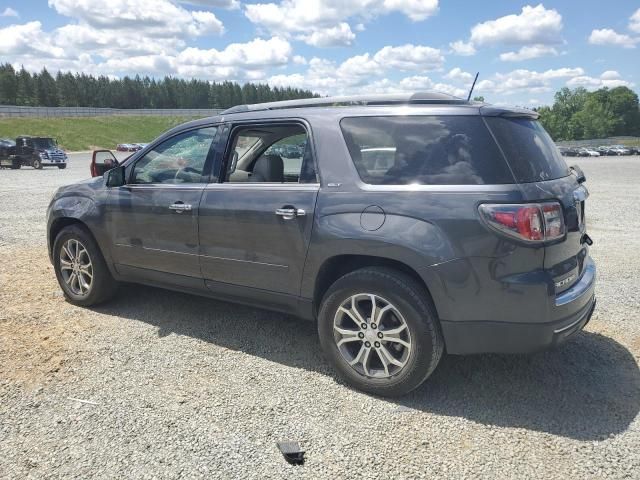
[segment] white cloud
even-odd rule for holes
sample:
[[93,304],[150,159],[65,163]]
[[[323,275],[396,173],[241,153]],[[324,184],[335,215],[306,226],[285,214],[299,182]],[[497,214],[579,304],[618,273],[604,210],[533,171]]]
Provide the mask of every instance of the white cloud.
[[77,19],[81,23],[100,29],[129,30],[156,37],[192,37],[210,34],[220,35],[225,30],[222,24],[213,13],[206,11],[189,11],[167,0],[154,0],[152,7],[146,0],[111,0],[107,2],[100,0],[49,0],[49,6],[54,8],[59,14]]
[[546,45],[535,44],[537,45],[525,46],[521,47],[517,52],[508,52],[500,54],[500,60],[505,61],[511,61],[511,62],[527,60],[549,55],[558,55],[558,51],[553,47]]
[[610,71],[612,70],[603,72],[599,77],[592,77],[585,75],[578,76],[570,79],[567,82],[567,86],[574,88],[577,87],[583,87],[591,90],[605,87],[609,88],[613,88],[621,86],[632,87],[635,85],[631,82],[626,81],[620,78],[620,74],[616,71]]
[[597,29],[592,31],[589,38],[589,43],[596,45],[608,45],[619,46],[625,48],[635,48],[636,43],[640,42],[640,38],[633,38],[628,35],[618,33],[611,29],[606,28],[604,29]]
[[482,94],[490,92],[509,95],[523,92],[530,93],[540,93],[553,91],[552,82],[556,80],[569,79],[586,74],[582,68],[560,68],[558,69],[551,69],[541,72],[534,71],[523,69],[519,69],[506,73],[497,73],[486,79],[480,80],[476,86],[477,93]]
[[206,50],[192,47],[183,50],[176,58],[178,65],[194,65],[206,67],[229,66],[248,68],[262,67],[287,64],[292,56],[292,48],[288,41],[278,37],[274,37],[268,40],[256,39],[246,43],[237,43],[229,44],[224,50],[210,49]]
[[600,78],[606,80],[611,80],[617,79],[621,78],[619,72],[611,70],[610,70],[603,72],[600,76]]
[[438,0],[384,0],[384,9],[389,12],[394,11],[398,11],[405,14],[409,18],[414,21],[421,21],[435,14],[438,10]]
[[444,77],[451,80],[463,83],[469,83],[473,81],[474,75],[468,72],[464,71],[458,67],[455,67],[447,73]]
[[[412,20],[417,21],[423,20],[436,13],[438,9],[438,0],[283,0],[278,3],[265,3],[249,4],[245,6],[245,15],[253,23],[278,35],[295,35],[310,44],[321,46],[324,39],[331,39],[337,36],[343,41],[338,44],[349,45],[353,40],[353,33],[347,22],[350,18],[360,20],[358,26],[362,24],[361,20],[367,20],[379,15],[395,12],[401,12]],[[342,25],[348,26],[348,31]],[[357,31],[363,27],[356,27]],[[343,40],[348,38],[348,43]]]
[[314,31],[309,35],[301,35],[299,38],[307,43],[307,44],[318,47],[341,46],[347,46],[352,44],[355,36],[348,23],[343,22],[333,27]]
[[537,44],[549,45],[561,43],[562,17],[555,9],[547,9],[540,4],[534,7],[528,5],[523,7],[521,13],[509,15],[475,25],[472,29],[470,40],[475,45],[508,44],[522,45]]
[[27,58],[34,56],[42,59],[55,58],[61,58],[65,56],[65,52],[62,48],[51,45],[49,37],[42,29],[42,25],[38,20],[19,25],[13,25],[0,29],[0,54],[13,57],[21,56]]
[[374,59],[381,67],[385,69],[392,68],[402,70],[434,70],[440,68],[444,62],[444,58],[439,49],[426,46],[407,44],[397,47],[385,46],[375,54]]
[[6,7],[4,11],[1,14],[0,12],[0,17],[19,17],[19,15],[17,11],[10,7]]
[[217,8],[234,9],[238,9],[240,6],[240,0],[178,0],[180,3],[193,5],[197,5],[211,8],[213,7]]
[[629,29],[634,32],[639,33],[640,33],[640,8],[634,12],[630,18],[629,25]]
[[471,42],[466,43],[460,39],[459,41],[451,42],[449,45],[453,53],[462,56],[471,56],[475,54],[476,50],[474,46]]

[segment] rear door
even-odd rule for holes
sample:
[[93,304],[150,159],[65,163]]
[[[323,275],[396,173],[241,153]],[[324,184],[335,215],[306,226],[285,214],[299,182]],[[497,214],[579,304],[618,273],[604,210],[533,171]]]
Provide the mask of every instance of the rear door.
[[517,181],[520,185],[527,201],[559,200],[562,205],[567,233],[565,238],[545,247],[544,269],[550,271],[556,285],[556,294],[563,292],[572,286],[582,275],[588,253],[588,236],[586,236],[585,208],[588,191],[584,185],[578,182],[577,177],[570,170],[550,137],[538,122],[529,118],[512,118],[488,117],[486,120],[504,153]]
[[316,199],[319,190],[308,127],[291,121],[256,125],[233,125],[224,155],[222,179],[218,182],[209,184],[205,189],[200,207],[199,233],[202,273],[211,290],[220,290],[228,286],[280,293],[291,296],[299,295],[301,278],[312,229]]

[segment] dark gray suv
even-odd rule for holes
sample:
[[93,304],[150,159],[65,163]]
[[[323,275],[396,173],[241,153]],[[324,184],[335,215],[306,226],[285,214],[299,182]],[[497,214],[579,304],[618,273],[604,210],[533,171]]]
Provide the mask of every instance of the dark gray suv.
[[110,168],[104,175],[57,190],[48,210],[48,245],[59,283],[70,302],[87,307],[110,298],[120,281],[143,283],[281,311],[317,322],[321,345],[329,361],[352,386],[381,395],[400,395],[417,387],[434,371],[444,351],[452,354],[531,352],[557,344],[584,327],[593,313],[595,268],[587,250],[591,242],[585,230],[585,201],[588,195],[580,168],[569,168],[532,111],[493,107],[440,94],[417,94],[304,100],[235,107],[215,117],[189,122],[168,132],[120,164],[92,165],[96,172]]

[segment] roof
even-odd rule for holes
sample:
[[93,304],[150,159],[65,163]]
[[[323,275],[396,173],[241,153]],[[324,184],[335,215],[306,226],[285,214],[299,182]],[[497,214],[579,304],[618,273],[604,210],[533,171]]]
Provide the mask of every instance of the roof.
[[470,105],[472,102],[450,95],[438,92],[420,92],[412,94],[389,94],[367,95],[345,96],[301,99],[256,104],[238,105],[230,108],[222,112],[221,115],[254,111],[317,107],[344,106],[373,106],[396,105],[423,104],[456,105]]

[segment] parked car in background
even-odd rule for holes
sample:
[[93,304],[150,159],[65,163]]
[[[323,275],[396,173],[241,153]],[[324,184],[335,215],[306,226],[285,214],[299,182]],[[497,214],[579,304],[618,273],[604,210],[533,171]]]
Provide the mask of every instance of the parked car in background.
[[[523,353],[557,345],[585,327],[595,308],[595,265],[589,254],[590,239],[586,231],[584,174],[576,167],[569,168],[533,112],[468,102],[442,93],[323,98],[234,107],[217,116],[179,125],[118,165],[106,152],[104,175],[56,191],[47,212],[48,249],[57,279],[69,303],[90,307],[114,295],[118,281],[133,281],[273,309],[315,321],[324,355],[344,379],[354,387],[379,395],[401,395],[417,387],[435,370],[443,354]],[[299,156],[288,165],[276,151]]]
[[570,156],[569,153],[569,149],[568,147],[564,147],[560,146],[559,145],[558,150],[562,156]]
[[580,149],[580,156],[600,157],[600,153],[596,150],[591,148],[589,148],[584,147]]
[[631,151],[629,149],[622,145],[613,145],[611,148],[611,152],[615,155],[631,155]]

